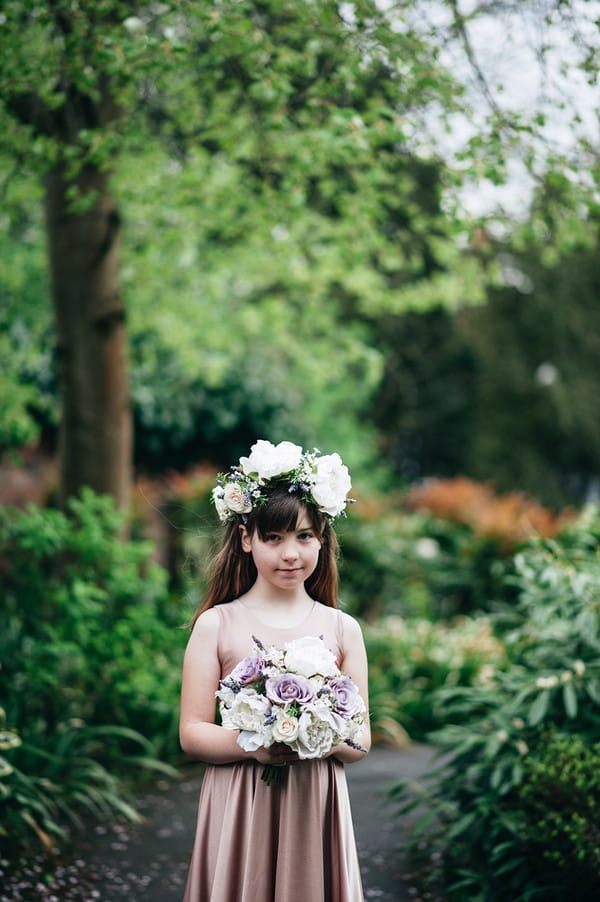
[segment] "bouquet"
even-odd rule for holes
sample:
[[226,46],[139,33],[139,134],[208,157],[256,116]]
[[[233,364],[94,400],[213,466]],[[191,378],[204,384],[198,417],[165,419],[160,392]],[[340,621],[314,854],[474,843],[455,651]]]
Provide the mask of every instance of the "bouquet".
[[[322,637],[305,637],[286,643],[283,649],[265,646],[253,635],[254,651],[236,665],[233,671],[221,681],[217,692],[222,724],[225,728],[241,730],[236,742],[246,751],[254,751],[261,747],[268,748],[275,743],[283,743],[298,754],[299,759],[322,758],[334,746],[342,742],[363,751],[353,740],[364,726],[365,705],[354,682],[338,669],[333,653],[327,648]],[[280,765],[267,765],[261,778],[270,784],[282,773]]]

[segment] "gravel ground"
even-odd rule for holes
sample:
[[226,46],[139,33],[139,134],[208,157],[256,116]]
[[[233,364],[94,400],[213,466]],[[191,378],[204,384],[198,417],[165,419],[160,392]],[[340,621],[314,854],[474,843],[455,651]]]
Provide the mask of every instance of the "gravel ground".
[[[160,781],[152,793],[139,800],[138,808],[145,820],[140,825],[120,824],[92,827],[87,835],[78,837],[69,854],[59,854],[56,861],[43,858],[22,862],[14,869],[0,861],[0,902],[161,902],[181,902],[192,843],[202,769],[192,766],[178,783]],[[347,768],[347,773],[366,900],[381,902],[444,902],[426,895],[422,897],[406,871],[406,862],[397,847],[410,827],[410,820],[398,818],[386,801],[386,788],[399,777],[417,778],[428,769],[432,750],[423,746],[413,746],[406,749],[375,748],[363,762]]]

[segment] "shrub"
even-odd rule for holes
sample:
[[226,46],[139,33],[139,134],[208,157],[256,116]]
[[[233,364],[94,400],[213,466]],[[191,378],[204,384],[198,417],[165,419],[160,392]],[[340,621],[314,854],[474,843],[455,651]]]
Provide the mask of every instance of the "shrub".
[[176,773],[168,764],[155,760],[151,743],[134,731],[126,728],[71,726],[64,725],[55,735],[47,737],[44,747],[23,743],[15,731],[7,731],[0,735],[0,748],[5,754],[0,760],[0,847],[9,851],[30,843],[32,834],[38,839],[47,853],[53,853],[56,841],[67,839],[70,827],[83,828],[83,815],[110,820],[116,813],[131,821],[140,821],[138,814],[127,800],[128,790],[125,780],[150,769],[172,776]]
[[399,498],[388,503],[357,505],[349,518],[338,527],[342,551],[341,596],[345,606],[351,613],[369,619],[392,614],[408,617],[450,618],[490,609],[494,600],[510,597],[512,591],[504,578],[512,558],[502,553],[495,539],[478,535],[467,525],[450,521],[422,512],[413,512],[403,509]]
[[[440,852],[441,874],[449,900],[477,899],[485,902],[522,902],[532,899],[556,902],[567,894],[583,899],[591,881],[600,884],[600,872],[592,844],[597,836],[597,777],[591,773],[597,767],[600,726],[600,561],[592,543],[582,536],[579,542],[571,539],[566,549],[555,542],[540,543],[520,553],[514,561],[519,604],[503,621],[509,666],[489,675],[484,684],[467,687],[444,687],[435,694],[434,710],[447,724],[431,736],[445,758],[420,791],[399,782],[394,792],[405,810],[427,799],[430,805],[421,826],[428,844]],[[553,788],[553,775],[562,767],[567,779]],[[575,781],[570,793],[565,791],[570,773]],[[581,805],[581,793],[588,796],[589,804]]]
[[406,502],[409,508],[425,511],[438,518],[468,526],[477,535],[496,541],[502,554],[513,552],[520,545],[534,536],[544,538],[554,537],[563,528],[575,518],[575,511],[567,509],[558,515],[522,493],[514,492],[497,495],[489,483],[481,483],[462,477],[451,479],[430,479],[411,488],[407,494]]
[[418,619],[407,620],[391,616],[363,627],[369,662],[369,690],[371,723],[375,740],[399,740],[409,735],[411,739],[424,740],[429,732],[443,723],[443,714],[433,708],[433,692],[445,686],[469,686],[485,680],[491,669],[503,665],[505,654],[503,645],[493,636],[489,621],[485,619],[460,618],[448,624]]
[[595,898],[600,882],[600,741],[590,746],[579,736],[551,735],[541,743],[539,758],[527,757],[524,761],[524,775],[522,785],[511,804],[524,812],[527,829],[523,844],[523,854],[530,847],[537,849],[535,859],[543,858],[546,882],[555,898],[567,898],[576,889],[577,898]]
[[[109,499],[88,492],[70,502],[69,517],[56,510],[0,510],[0,570],[4,589],[0,628],[0,694],[9,727],[18,733],[21,744],[5,754],[11,767],[2,815],[10,815],[12,833],[26,821],[37,831],[56,833],[61,816],[85,804],[96,794],[98,805],[112,797],[109,807],[118,807],[116,772],[127,772],[130,764],[147,766],[178,751],[177,722],[180,665],[185,638],[177,628],[181,611],[167,596],[165,571],[152,563],[150,543],[119,541],[123,521]],[[28,817],[14,815],[19,804]]]

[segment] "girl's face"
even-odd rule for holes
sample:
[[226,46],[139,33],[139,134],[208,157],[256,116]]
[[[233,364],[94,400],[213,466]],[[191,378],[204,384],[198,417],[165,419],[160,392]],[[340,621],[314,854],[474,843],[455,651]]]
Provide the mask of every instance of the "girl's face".
[[242,547],[245,552],[251,553],[258,573],[257,579],[264,580],[274,588],[287,590],[300,588],[311,575],[317,566],[321,545],[320,536],[315,530],[306,511],[301,507],[294,529],[268,532],[262,538],[257,529],[250,534],[245,526],[240,526]]

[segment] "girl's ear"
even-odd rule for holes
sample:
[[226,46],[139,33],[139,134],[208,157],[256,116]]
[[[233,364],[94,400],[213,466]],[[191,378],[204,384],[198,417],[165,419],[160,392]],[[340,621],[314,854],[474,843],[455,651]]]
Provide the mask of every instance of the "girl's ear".
[[240,533],[241,539],[241,543],[242,549],[246,552],[251,552],[251,538],[250,534],[247,529],[244,525],[240,524],[238,528]]

